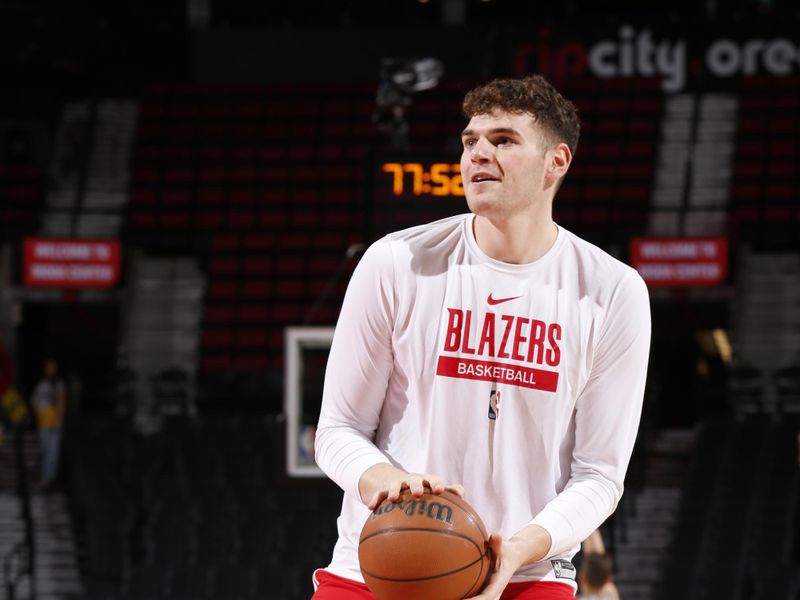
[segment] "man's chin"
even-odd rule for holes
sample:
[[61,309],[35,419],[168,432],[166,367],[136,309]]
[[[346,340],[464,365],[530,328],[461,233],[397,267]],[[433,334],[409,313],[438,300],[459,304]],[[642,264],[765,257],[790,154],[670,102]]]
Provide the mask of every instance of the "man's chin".
[[470,194],[467,198],[467,204],[472,212],[476,212],[480,210],[490,210],[493,206],[497,206],[500,202],[500,201],[495,194]]
[[496,211],[498,206],[498,201],[496,197],[485,194],[478,194],[467,199],[468,206],[471,212],[481,216],[489,216],[491,213]]

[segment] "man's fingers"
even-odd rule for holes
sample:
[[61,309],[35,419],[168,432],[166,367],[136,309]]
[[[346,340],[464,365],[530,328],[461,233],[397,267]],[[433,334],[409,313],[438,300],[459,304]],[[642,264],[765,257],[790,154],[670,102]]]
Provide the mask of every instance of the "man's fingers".
[[403,488],[409,485],[404,481],[393,481],[389,486],[387,492],[387,499],[393,503],[397,501]]
[[506,586],[503,580],[493,576],[486,588],[478,595],[472,598],[471,600],[498,600]]
[[422,475],[412,474],[408,479],[408,486],[410,491],[412,495],[416,497],[420,497],[425,491],[425,487],[428,483],[428,480]]
[[464,497],[464,487],[460,484],[448,484],[445,489],[454,493],[463,499]]
[[495,560],[494,570],[497,571],[501,568],[501,549],[503,542],[502,534],[494,533],[490,535],[489,541],[489,545],[493,556],[494,556]]
[[436,494],[440,494],[445,491],[446,487],[442,480],[438,477],[429,475],[428,480],[432,493]]
[[369,510],[375,510],[383,501],[387,497],[387,493],[385,490],[381,490],[376,492],[370,500],[368,506]]
[[437,494],[441,494],[444,490],[444,485],[442,482],[441,478],[430,474],[426,472],[423,476],[425,479],[425,485],[430,489],[432,493]]
[[402,492],[407,489],[415,497],[420,497],[428,490],[435,494],[440,494],[446,490],[450,491],[463,498],[465,489],[459,484],[447,484],[438,476],[425,473],[411,473],[404,478],[388,482],[385,488],[376,492],[372,497],[367,505],[370,510],[374,510],[382,503],[387,500],[392,503],[397,502]]
[[489,540],[489,546],[494,559],[493,570],[489,583],[482,593],[472,598],[471,600],[496,600],[500,598],[509,581],[514,569],[511,563],[507,564],[507,568],[504,572],[502,561],[502,551],[504,541],[501,534],[497,533],[491,533]]

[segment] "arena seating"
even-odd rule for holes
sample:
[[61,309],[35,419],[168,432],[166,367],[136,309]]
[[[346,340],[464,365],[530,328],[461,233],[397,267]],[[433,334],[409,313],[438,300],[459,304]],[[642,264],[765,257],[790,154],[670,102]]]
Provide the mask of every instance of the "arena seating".
[[34,234],[36,226],[39,222],[44,199],[44,191],[46,179],[40,168],[34,163],[29,161],[13,162],[0,161],[0,232],[12,239],[17,238],[23,233]]
[[[351,244],[363,238],[364,159],[374,132],[370,120],[372,89],[354,85],[342,87],[296,86],[239,87],[152,85],[143,101],[131,190],[128,223],[129,240],[154,252],[183,252],[199,256],[208,275],[201,366],[203,373],[281,367],[284,325],[303,323]],[[332,323],[346,278],[333,288],[331,301],[320,306],[315,323]]]
[[[800,189],[800,99],[797,93],[800,79],[796,76],[778,78],[756,77],[743,78],[739,98],[739,116],[731,202],[732,216],[739,229],[739,233],[745,239],[758,241],[767,236],[774,237],[777,232],[785,242],[797,239],[800,211],[796,204]],[[757,226],[766,223],[767,229]]]
[[554,205],[556,220],[599,241],[615,239],[614,230],[625,231],[627,235],[642,233],[649,211],[659,136],[663,97],[656,80],[644,78],[612,80],[589,80],[576,82],[564,92],[575,101],[581,115],[582,131],[575,161]]
[[91,598],[145,600],[223,598],[307,598],[310,594],[312,569],[327,564],[336,537],[335,524],[341,501],[341,491],[328,481],[287,482],[278,458],[283,441],[282,424],[273,418],[218,417],[195,420],[169,418],[160,433],[146,437],[132,432],[127,421],[84,418],[72,423],[67,436],[70,496],[82,545],[85,582]]
[[[214,389],[226,389],[225,379],[250,382],[251,391],[278,390],[282,365],[283,329],[288,325],[334,323],[349,274],[356,261],[345,255],[351,244],[371,241],[366,226],[367,204],[371,198],[369,156],[387,147],[372,122],[374,86],[365,84],[240,86],[152,84],[142,99],[127,219],[126,241],[154,253],[183,253],[198,256],[208,277],[200,361],[200,389],[209,404],[215,404]],[[661,107],[661,95],[656,83],[648,78],[577,84],[573,91],[583,119],[583,135],[574,169],[557,200],[557,219],[568,227],[593,232],[595,240],[614,238],[614,231],[640,231],[646,221]],[[424,95],[409,110],[411,148],[419,155],[444,155],[459,159],[460,102],[470,82],[448,82]]]

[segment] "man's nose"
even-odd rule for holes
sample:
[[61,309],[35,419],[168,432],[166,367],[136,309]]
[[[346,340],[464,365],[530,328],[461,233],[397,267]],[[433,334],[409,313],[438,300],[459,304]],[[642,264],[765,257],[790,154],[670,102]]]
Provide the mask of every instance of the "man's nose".
[[478,163],[490,160],[493,154],[493,146],[486,140],[482,138],[477,140],[472,149],[471,160]]

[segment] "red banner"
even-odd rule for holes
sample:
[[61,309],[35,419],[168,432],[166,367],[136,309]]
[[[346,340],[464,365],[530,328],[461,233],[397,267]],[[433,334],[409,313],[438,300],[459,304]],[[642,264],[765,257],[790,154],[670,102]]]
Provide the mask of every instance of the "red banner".
[[551,371],[520,366],[514,364],[502,363],[446,356],[439,356],[437,368],[437,375],[458,378],[495,382],[552,392],[557,391],[558,379],[558,373]]
[[24,253],[23,276],[25,286],[32,287],[83,289],[98,289],[111,288],[119,282],[121,266],[121,253],[119,240],[88,240],[41,238],[27,238],[24,242]]
[[669,238],[665,239],[647,238],[633,238],[630,245],[631,264],[649,285],[654,286],[692,287],[713,286],[719,285],[727,278],[728,266],[728,244],[725,238]]

